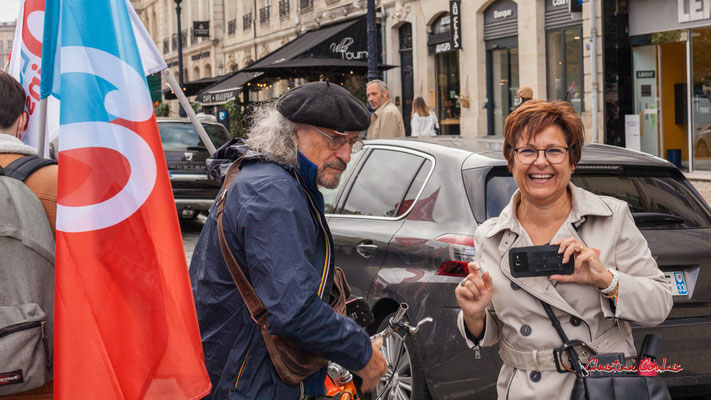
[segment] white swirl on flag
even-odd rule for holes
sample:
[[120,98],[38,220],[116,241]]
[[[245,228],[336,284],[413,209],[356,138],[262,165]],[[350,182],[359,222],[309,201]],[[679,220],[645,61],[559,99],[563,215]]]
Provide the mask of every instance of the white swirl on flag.
[[[60,126],[59,152],[87,148],[105,148],[117,151],[125,157],[130,166],[130,176],[125,186],[114,196],[99,203],[81,206],[71,206],[57,205],[58,210],[57,230],[67,232],[83,232],[106,228],[119,223],[128,218],[140,208],[150,195],[156,182],[157,172],[155,157],[148,143],[134,131],[122,126],[103,121],[94,121],[66,124]],[[126,62],[104,51],[85,47],[72,46],[61,48],[61,73],[85,73],[95,75],[108,81],[117,88],[106,95],[104,101],[105,110],[112,115],[130,121],[141,122],[153,117],[153,109],[148,89],[142,76]]]

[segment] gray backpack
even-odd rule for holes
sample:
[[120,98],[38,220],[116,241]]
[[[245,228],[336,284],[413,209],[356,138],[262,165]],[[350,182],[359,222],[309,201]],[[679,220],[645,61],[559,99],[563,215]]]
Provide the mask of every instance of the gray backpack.
[[37,169],[51,162],[31,156],[39,162],[24,158],[19,163],[35,164],[17,169],[17,161],[4,169],[0,168],[0,396],[25,391],[42,386],[46,381],[51,380],[52,366],[54,319],[54,238],[44,208],[35,194],[23,183],[24,179]]

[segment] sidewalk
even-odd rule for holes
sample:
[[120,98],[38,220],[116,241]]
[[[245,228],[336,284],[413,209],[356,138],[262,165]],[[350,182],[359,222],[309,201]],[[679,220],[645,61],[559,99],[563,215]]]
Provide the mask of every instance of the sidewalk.
[[699,192],[703,196],[707,203],[711,205],[711,179],[704,176],[699,176],[696,174],[685,174],[689,180]]

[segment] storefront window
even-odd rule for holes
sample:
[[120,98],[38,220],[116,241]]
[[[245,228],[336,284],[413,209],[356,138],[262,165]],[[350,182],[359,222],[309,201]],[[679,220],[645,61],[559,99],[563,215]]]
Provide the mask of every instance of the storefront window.
[[694,154],[694,170],[711,171],[711,51],[711,28],[697,28],[691,30],[692,43],[693,77],[693,132]]
[[437,112],[441,130],[440,134],[449,135],[459,135],[461,130],[459,128],[460,108],[456,98],[460,91],[459,74],[459,59],[457,51],[453,51],[436,55],[437,95]]
[[517,96],[517,92],[519,88],[518,48],[504,48],[502,49],[490,50],[490,54],[492,79],[492,89],[491,98],[493,102],[493,107],[491,111],[493,114],[494,131],[490,134],[503,135],[505,121],[509,114],[520,104],[520,100]]
[[576,26],[558,30],[548,31],[547,35],[548,97],[552,99],[564,100],[570,102],[579,114],[584,111],[583,96],[583,66],[582,43],[582,26]]

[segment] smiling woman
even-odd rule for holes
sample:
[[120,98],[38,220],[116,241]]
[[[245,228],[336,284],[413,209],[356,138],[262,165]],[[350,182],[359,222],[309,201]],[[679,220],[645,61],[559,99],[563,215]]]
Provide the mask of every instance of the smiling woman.
[[[459,329],[470,347],[500,345],[500,354],[504,364],[500,371],[497,389],[499,398],[544,397],[560,398],[573,391],[576,374],[559,373],[553,350],[573,339],[595,347],[597,353],[623,353],[627,358],[636,354],[628,321],[644,325],[654,325],[662,322],[672,307],[670,286],[651,255],[645,240],[635,225],[627,203],[608,197],[600,197],[569,182],[580,158],[584,137],[582,123],[570,103],[530,100],[516,110],[506,119],[504,153],[518,189],[497,218],[491,218],[477,228],[474,241],[477,245],[476,262],[469,264],[470,275],[454,290],[461,310],[458,319]],[[530,277],[514,277],[509,269],[509,249],[548,244],[556,246],[564,264],[571,260],[574,264],[573,274]],[[557,335],[550,330],[553,319],[542,311],[554,308],[556,317],[563,322],[563,334]],[[579,352],[582,363],[587,362],[587,353]],[[569,371],[577,370],[577,365],[569,364]]]

